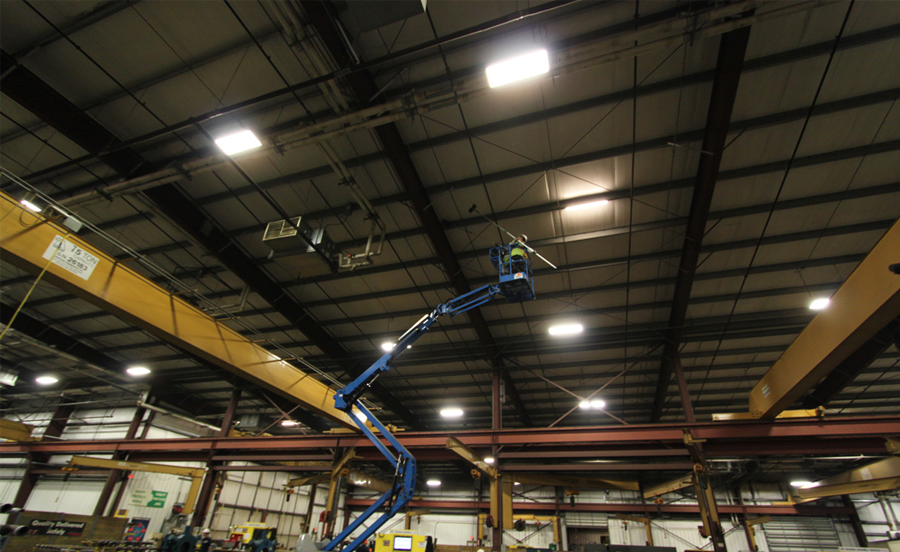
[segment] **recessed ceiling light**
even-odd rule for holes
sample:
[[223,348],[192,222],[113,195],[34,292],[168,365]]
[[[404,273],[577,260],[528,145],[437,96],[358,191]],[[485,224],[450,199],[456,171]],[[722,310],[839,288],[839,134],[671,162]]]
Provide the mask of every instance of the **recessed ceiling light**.
[[571,335],[581,333],[583,330],[583,326],[580,324],[566,324],[562,325],[553,326],[549,328],[549,334],[554,336]]
[[40,207],[33,203],[25,199],[21,199],[20,203],[29,210],[35,212],[41,212],[42,210]]
[[129,375],[136,376],[143,376],[151,373],[151,370],[143,366],[133,366],[126,369],[126,371]]
[[245,130],[240,132],[216,139],[215,142],[225,154],[231,155],[259,147],[263,144],[258,139],[251,130]]
[[381,344],[381,347],[384,351],[389,352],[395,347],[395,343],[385,342]]
[[545,73],[550,70],[548,52],[542,49],[492,64],[485,68],[489,86],[493,88]]
[[286,427],[294,427],[299,425],[299,422],[292,420],[286,419],[288,420],[282,420],[280,425]]
[[606,404],[605,401],[601,400],[592,400],[590,404],[593,409],[601,409],[605,408]]
[[440,410],[440,415],[445,418],[458,418],[463,416],[463,411],[458,408],[448,408]]
[[521,485],[521,483],[519,482],[514,482],[514,485],[517,486]]
[[574,211],[597,207],[605,205],[609,203],[606,199],[597,201],[579,204],[571,205],[564,208],[564,211]]
[[426,481],[427,486],[434,487],[436,487],[441,485],[441,481],[439,480],[434,479],[430,479]]
[[492,457],[486,457],[485,459],[484,457],[484,462],[488,464],[493,464],[495,461],[496,460]]
[[797,481],[791,481],[790,484],[792,487],[799,488],[807,487],[813,484],[809,481],[799,480]]
[[808,309],[815,310],[822,310],[829,306],[830,302],[830,298],[819,298],[811,302]]
[[56,383],[59,381],[56,377],[50,376],[40,376],[35,379],[35,382],[41,385],[48,385]]

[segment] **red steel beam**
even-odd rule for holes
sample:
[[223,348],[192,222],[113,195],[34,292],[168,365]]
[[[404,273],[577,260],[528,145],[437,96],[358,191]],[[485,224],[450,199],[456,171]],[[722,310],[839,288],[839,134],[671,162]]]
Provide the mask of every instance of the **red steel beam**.
[[694,465],[690,462],[677,462],[673,463],[596,463],[574,464],[569,463],[559,464],[507,464],[503,465],[503,471],[547,472],[552,471],[580,472],[587,471],[662,471],[669,470],[678,471],[691,470]]
[[269,471],[282,472],[330,472],[333,468],[333,464],[317,464],[297,466],[283,465],[263,465],[245,466],[217,465],[210,467],[214,471],[228,471],[251,472],[265,472]]
[[[618,512],[655,513],[659,511],[670,513],[699,514],[699,505],[677,505],[673,504],[663,505],[650,504],[576,503],[576,505],[552,503],[515,502],[514,511],[552,511],[589,512]],[[791,515],[817,516],[830,515],[851,515],[851,509],[843,506],[832,507],[796,505],[789,506],[752,505],[719,505],[718,509],[720,514]],[[486,511],[490,509],[490,503],[486,501],[412,500],[409,508],[456,510],[471,510],[475,508]],[[371,499],[347,499],[346,504],[355,509],[361,509],[370,506],[375,501]]]
[[[708,447],[731,443],[737,446],[750,446],[749,441],[755,440],[753,448],[765,447],[768,454],[776,454],[781,445],[790,454],[797,453],[796,444],[801,441],[810,447],[823,440],[834,446],[833,438],[877,438],[900,435],[900,416],[875,416],[814,419],[787,419],[677,424],[649,424],[645,425],[518,429],[493,431],[488,429],[452,433],[468,447],[489,447],[494,444],[512,446],[531,445],[538,451],[542,445],[601,445],[637,443],[683,443],[683,429],[691,429],[695,437],[708,440]],[[201,438],[179,439],[70,441],[19,443],[0,443],[0,454],[43,452],[62,454],[123,451],[132,452],[156,452],[213,451],[219,453],[261,451],[307,451],[351,447],[367,450],[375,446],[366,439],[352,434],[279,437],[239,438]],[[449,433],[444,432],[409,432],[397,436],[407,448],[443,450]]]

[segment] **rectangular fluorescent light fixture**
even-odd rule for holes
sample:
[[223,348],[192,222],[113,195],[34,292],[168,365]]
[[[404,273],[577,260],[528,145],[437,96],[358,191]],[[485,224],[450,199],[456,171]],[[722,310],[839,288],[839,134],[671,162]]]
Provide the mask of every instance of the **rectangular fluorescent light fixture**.
[[808,481],[791,481],[790,483],[791,487],[798,488],[803,488],[808,487],[812,485],[812,482]]
[[816,299],[810,303],[809,308],[811,310],[822,310],[828,307],[830,303],[830,298],[820,298]]
[[494,88],[546,73],[550,70],[548,52],[542,49],[502,61],[488,66],[486,71],[489,87]]
[[38,213],[42,211],[42,209],[35,204],[25,199],[20,200],[20,202],[23,206],[29,210],[34,212],[38,212]]
[[486,457],[485,459],[484,457],[484,462],[488,464],[494,464],[495,460],[493,457]]
[[386,352],[388,352],[392,351],[396,344],[388,342],[386,342],[381,344],[381,348]]
[[136,376],[142,376],[150,374],[151,370],[143,366],[133,366],[126,369],[126,371],[129,375]]
[[604,199],[605,200],[601,200],[568,206],[563,209],[568,212],[582,210],[591,208],[598,207],[605,205],[609,203],[609,201]]
[[440,415],[445,418],[459,418],[463,416],[463,411],[458,408],[448,408],[440,411]]
[[262,145],[252,131],[245,130],[240,132],[220,138],[216,139],[215,142],[225,154],[231,155],[258,147]]
[[430,479],[425,483],[430,487],[437,487],[441,485],[441,481],[439,480],[434,479]]
[[292,420],[283,420],[280,425],[286,427],[294,427],[299,425],[299,422]]
[[36,377],[35,382],[41,385],[48,385],[56,383],[60,380],[52,376],[41,376],[37,378]]
[[549,334],[553,336],[558,336],[580,334],[583,330],[583,326],[580,324],[567,324],[563,325],[553,326],[549,328]]

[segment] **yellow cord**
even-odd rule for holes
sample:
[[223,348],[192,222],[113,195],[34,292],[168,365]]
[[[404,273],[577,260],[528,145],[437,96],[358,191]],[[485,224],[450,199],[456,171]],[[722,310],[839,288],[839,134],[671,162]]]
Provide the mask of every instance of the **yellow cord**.
[[[52,262],[62,246],[62,241],[59,248],[57,247],[39,275],[36,279],[27,293],[18,306],[13,315],[0,335],[0,342],[3,338],[12,325],[14,321],[33,291]],[[63,242],[67,236],[68,238],[69,233],[66,233],[63,237]]]

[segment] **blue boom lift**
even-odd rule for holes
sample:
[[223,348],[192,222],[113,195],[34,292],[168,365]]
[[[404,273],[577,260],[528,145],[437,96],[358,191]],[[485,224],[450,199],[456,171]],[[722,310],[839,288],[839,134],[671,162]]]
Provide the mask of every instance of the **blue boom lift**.
[[[427,331],[443,315],[455,316],[489,302],[497,295],[505,297],[508,302],[520,302],[534,299],[534,292],[531,261],[527,255],[523,258],[510,256],[515,245],[497,246],[490,250],[490,258],[499,275],[499,283],[486,285],[439,305],[430,313],[425,315],[400,337],[392,350],[382,356],[357,378],[335,395],[335,407],[349,414],[360,429],[388,460],[395,470],[392,488],[378,499],[343,531],[323,547],[322,550],[352,552],[365,542],[387,521],[403,508],[412,499],[415,488],[416,472],[416,459],[359,400],[362,394],[382,372],[389,370],[392,362]],[[366,528],[344,549],[339,548],[342,543],[376,512],[384,507],[384,513]],[[365,422],[370,423],[393,448],[397,452],[396,457]],[[365,420],[358,418],[353,412],[354,407],[365,416]]]

